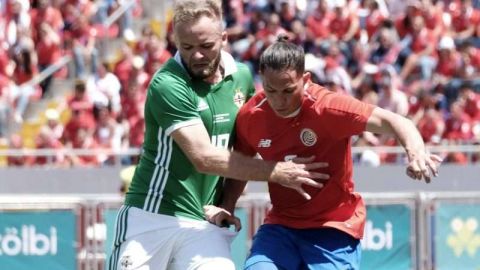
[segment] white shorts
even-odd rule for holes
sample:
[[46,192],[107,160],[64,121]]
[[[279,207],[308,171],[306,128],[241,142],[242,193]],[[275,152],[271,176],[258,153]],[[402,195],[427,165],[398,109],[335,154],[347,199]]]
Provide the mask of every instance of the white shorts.
[[117,216],[113,250],[110,259],[109,270],[218,270],[235,270],[235,266],[231,258],[230,246],[236,233],[225,228],[221,228],[207,222],[152,213],[130,206],[122,206]]

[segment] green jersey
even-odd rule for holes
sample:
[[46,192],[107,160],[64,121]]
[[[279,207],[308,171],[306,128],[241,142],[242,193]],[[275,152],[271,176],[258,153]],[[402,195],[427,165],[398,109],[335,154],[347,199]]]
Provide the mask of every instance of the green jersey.
[[219,176],[200,174],[172,138],[171,133],[176,129],[190,125],[203,124],[208,132],[212,143],[218,147],[229,148],[232,144],[235,120],[239,107],[255,93],[251,72],[246,65],[235,62],[231,55],[222,51],[222,61],[225,68],[225,75],[223,80],[217,84],[212,85],[200,80],[192,79],[182,65],[178,54],[167,62],[154,76],[149,85],[145,107],[145,135],[142,154],[127,194],[125,204],[134,206],[150,212],[204,220],[203,206],[217,203],[221,194],[222,183]]

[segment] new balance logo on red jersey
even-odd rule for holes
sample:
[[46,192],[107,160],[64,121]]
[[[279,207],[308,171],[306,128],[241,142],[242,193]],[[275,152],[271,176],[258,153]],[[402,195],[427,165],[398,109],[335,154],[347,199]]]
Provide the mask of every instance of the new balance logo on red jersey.
[[267,148],[271,146],[271,140],[269,139],[261,139],[258,144],[258,147],[261,148]]

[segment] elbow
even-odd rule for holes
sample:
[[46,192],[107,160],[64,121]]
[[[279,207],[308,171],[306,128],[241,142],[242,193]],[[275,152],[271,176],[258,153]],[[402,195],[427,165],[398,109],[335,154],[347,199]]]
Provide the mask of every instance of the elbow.
[[211,172],[211,168],[209,167],[207,162],[204,161],[206,160],[196,160],[193,164],[197,172],[204,174],[207,174]]
[[199,155],[191,159],[191,161],[196,170],[200,173],[205,174],[215,174],[216,172],[214,165],[213,167],[214,163],[211,157],[207,155]]
[[201,156],[197,156],[199,157],[190,158],[190,160],[196,171],[197,171],[201,173],[207,173],[208,167],[206,160],[207,159]]

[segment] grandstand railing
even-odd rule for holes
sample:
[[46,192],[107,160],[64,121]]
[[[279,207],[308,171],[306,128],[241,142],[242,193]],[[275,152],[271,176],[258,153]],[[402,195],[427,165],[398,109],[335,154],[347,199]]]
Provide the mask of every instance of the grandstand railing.
[[[131,157],[138,156],[141,152],[141,148],[115,149],[100,148],[98,149],[73,149],[69,148],[59,149],[35,149],[25,148],[23,149],[0,149],[0,159],[8,157],[18,157],[27,156],[36,157],[40,156],[47,157],[47,161],[53,161],[55,157],[59,155],[70,156],[92,156],[105,155],[113,157],[115,161],[112,165],[121,165],[121,161],[122,157]],[[469,157],[480,152],[480,144],[476,143],[475,144],[459,145],[449,145],[427,146],[427,150],[432,153],[444,154],[460,152],[465,154]],[[376,147],[352,147],[352,155],[362,154],[365,151],[372,151],[378,154],[396,154],[401,157],[405,156],[403,147],[378,146]]]
[[133,6],[136,2],[135,0],[131,0],[129,1],[124,3],[117,9],[105,20],[103,24],[107,28],[109,27],[119,19],[127,10]]

